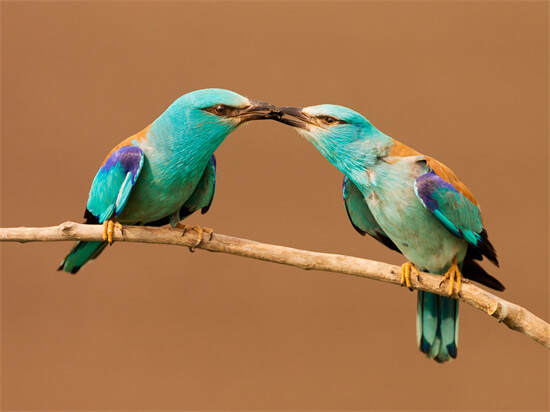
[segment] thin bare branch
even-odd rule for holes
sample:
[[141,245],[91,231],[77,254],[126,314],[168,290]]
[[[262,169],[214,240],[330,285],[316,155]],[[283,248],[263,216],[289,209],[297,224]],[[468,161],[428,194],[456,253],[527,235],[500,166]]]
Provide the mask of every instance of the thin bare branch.
[[[214,252],[219,252],[293,266],[304,269],[333,272],[362,277],[400,285],[401,272],[399,267],[380,262],[349,256],[314,252],[257,242],[215,233],[210,241],[206,239],[196,248]],[[462,287],[461,296],[453,296],[495,318],[509,327],[525,335],[544,346],[550,349],[550,325],[524,308],[500,298],[482,289],[467,280]],[[99,225],[88,225],[71,222],[66,222],[58,226],[35,228],[0,228],[0,241],[24,242],[37,241],[69,241],[73,240],[94,241],[102,241],[103,228]],[[194,246],[198,239],[195,231],[190,231],[183,237],[180,229],[133,226],[126,226],[123,235],[116,229],[113,240],[121,241],[175,245],[189,247]],[[412,288],[446,296],[447,290],[444,283],[440,288],[441,276],[425,273],[418,278],[411,276]]]

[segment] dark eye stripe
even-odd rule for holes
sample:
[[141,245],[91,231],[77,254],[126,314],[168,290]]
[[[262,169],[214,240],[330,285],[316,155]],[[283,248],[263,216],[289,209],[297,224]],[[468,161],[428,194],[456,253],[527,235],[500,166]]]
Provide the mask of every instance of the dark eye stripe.
[[223,104],[218,104],[202,109],[203,110],[218,116],[228,116],[232,114],[236,109],[233,107],[227,106]]
[[324,116],[319,116],[319,120],[320,118],[325,124],[329,125],[342,124],[346,124],[347,122],[333,116],[323,115]]

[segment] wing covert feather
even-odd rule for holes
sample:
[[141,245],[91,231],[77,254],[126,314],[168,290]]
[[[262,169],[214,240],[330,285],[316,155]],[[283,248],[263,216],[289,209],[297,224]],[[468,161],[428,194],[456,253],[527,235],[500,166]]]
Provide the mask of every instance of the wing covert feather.
[[98,219],[98,223],[102,223],[113,216],[118,216],[123,210],[129,198],[131,191],[135,184],[143,166],[144,159],[144,155],[141,149],[135,146],[125,146],[111,153],[97,173],[92,184],[87,205],[87,211]]
[[399,252],[399,250],[392,240],[386,234],[378,224],[375,219],[368,205],[365,200],[363,195],[354,183],[346,177],[344,177],[342,189],[344,202],[349,219],[356,231],[363,235],[368,234],[391,249]]

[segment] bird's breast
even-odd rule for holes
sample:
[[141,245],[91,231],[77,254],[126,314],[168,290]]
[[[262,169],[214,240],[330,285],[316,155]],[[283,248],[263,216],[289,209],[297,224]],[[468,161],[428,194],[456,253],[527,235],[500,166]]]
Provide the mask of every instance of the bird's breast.
[[434,273],[440,273],[446,269],[455,255],[463,259],[467,246],[464,241],[451,234],[421,203],[414,192],[414,181],[421,172],[406,165],[386,165],[381,169],[374,168],[370,173],[376,180],[376,184],[368,187],[365,194],[365,198],[375,220],[405,256],[419,268]]

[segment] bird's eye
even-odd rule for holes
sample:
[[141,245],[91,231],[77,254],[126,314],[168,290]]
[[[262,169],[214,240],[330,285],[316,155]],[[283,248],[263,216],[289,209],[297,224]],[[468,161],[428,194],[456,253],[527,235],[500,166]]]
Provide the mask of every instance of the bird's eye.
[[229,106],[222,104],[215,104],[217,105],[210,106],[203,109],[201,110],[203,110],[218,116],[230,117],[235,109],[234,107]]
[[214,106],[213,110],[216,114],[221,115],[225,114],[227,112],[228,108],[227,106],[223,105],[219,104],[221,105],[218,105]]
[[330,125],[338,122],[338,119],[334,117],[330,116],[326,116],[322,117],[323,122]]

